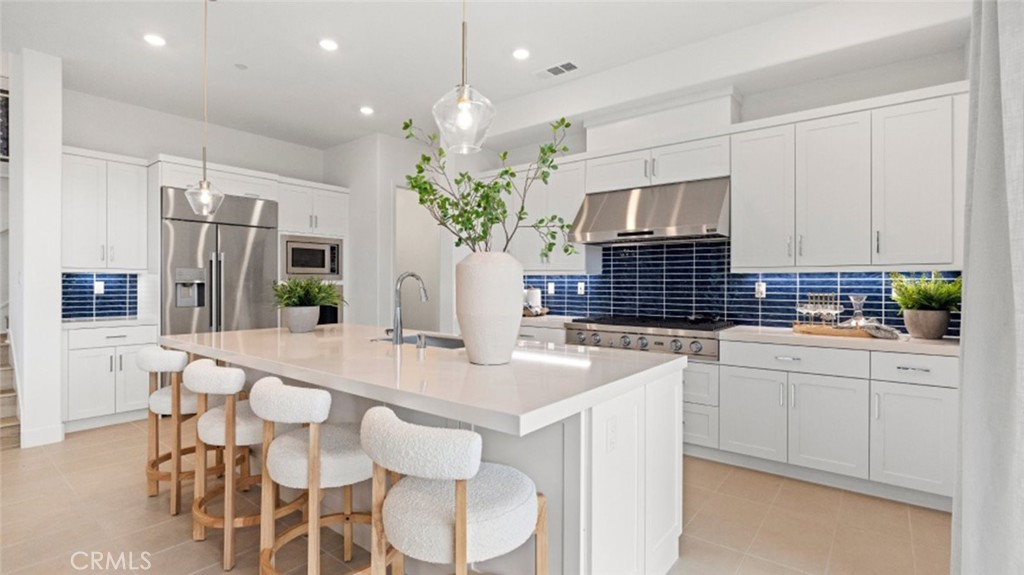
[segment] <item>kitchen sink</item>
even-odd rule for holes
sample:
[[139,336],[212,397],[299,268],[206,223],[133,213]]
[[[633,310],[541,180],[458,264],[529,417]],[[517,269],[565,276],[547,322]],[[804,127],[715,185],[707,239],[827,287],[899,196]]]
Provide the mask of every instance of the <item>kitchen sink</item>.
[[[424,334],[419,334],[403,336],[403,344],[414,344],[419,348],[433,347],[447,349],[460,349],[464,347],[463,339],[452,336],[448,336],[437,334]],[[373,341],[384,342],[392,342],[390,337],[373,339]]]

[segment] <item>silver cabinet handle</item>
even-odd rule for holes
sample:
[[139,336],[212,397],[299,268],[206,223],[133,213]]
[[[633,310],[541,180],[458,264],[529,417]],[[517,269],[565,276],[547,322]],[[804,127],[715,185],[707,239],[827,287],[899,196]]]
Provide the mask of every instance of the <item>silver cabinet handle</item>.
[[875,248],[876,252],[880,254],[880,230],[876,230],[875,235],[876,236],[875,240],[876,240],[875,244],[876,244]]
[[791,407],[796,408],[796,389],[795,384],[790,383],[790,403]]
[[526,334],[520,334],[519,337],[521,339],[535,339],[536,337],[537,336]]
[[309,221],[309,225],[310,229],[313,229],[314,225],[313,224],[313,216],[311,213],[308,217]]
[[880,394],[875,393],[873,397],[874,401],[873,405],[873,409],[874,419],[879,419],[880,415]]
[[656,164],[657,159],[655,158],[651,160],[651,173],[652,177],[656,177],[657,175],[657,162]]
[[775,359],[779,361],[794,362],[801,361],[801,358],[797,357],[789,356],[775,356]]
[[124,339],[128,337],[125,333],[120,335],[111,335],[105,336],[105,339]]
[[114,371],[114,356],[110,354],[109,359],[109,370],[112,374]]
[[785,385],[782,381],[779,384],[779,402],[780,406],[785,407]]
[[649,176],[649,160],[644,159],[644,178],[650,177]]
[[793,255],[792,250],[793,237],[790,235],[787,240],[787,256],[790,257]]
[[118,370],[122,372],[124,371],[123,366],[123,354],[118,355],[118,363],[119,365]]
[[804,243],[804,238],[803,234],[800,234],[798,238],[798,255],[803,257],[804,251],[803,247]]
[[314,215],[314,228],[317,228],[317,230],[319,226],[318,219],[318,215]]
[[898,366],[895,368],[899,371],[909,372],[930,373],[932,371],[928,368],[922,368],[906,366]]
[[101,261],[105,261],[106,253],[106,246],[101,244],[100,247],[101,248],[100,253],[101,251],[100,259]]

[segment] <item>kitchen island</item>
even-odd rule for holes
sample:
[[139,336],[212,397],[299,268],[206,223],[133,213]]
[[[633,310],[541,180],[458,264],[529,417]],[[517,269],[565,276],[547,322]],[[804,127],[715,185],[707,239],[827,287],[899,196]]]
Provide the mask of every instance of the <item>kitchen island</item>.
[[[650,354],[603,348],[520,342],[509,365],[485,367],[469,364],[464,350],[393,344],[374,340],[383,336],[381,328],[343,324],[321,327],[309,334],[292,334],[282,328],[160,337],[161,345],[336,392],[332,419],[356,420],[369,405],[387,402],[408,420],[427,425],[471,427],[484,436],[484,459],[514,465],[532,477],[548,500],[551,574],[665,574],[678,557],[678,540],[682,527],[682,372],[687,363],[685,356]],[[509,555],[477,565],[476,569],[497,574],[532,573],[532,542]],[[412,561],[406,566],[409,575],[426,575],[445,571]]]

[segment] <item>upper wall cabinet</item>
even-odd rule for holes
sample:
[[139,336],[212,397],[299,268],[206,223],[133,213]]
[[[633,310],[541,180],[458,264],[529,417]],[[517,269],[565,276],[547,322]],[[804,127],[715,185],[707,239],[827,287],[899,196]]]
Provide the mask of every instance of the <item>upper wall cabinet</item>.
[[[216,189],[228,195],[242,196],[267,200],[278,200],[278,185],[276,181],[269,179],[250,175],[240,174],[214,169],[208,169],[207,178]],[[196,184],[202,176],[202,168],[195,166],[178,164],[171,162],[161,162],[161,172],[160,177],[161,185],[182,188],[187,188]]]
[[732,153],[732,210],[732,233],[731,254],[733,267],[790,267],[794,265],[794,206],[795,188],[794,165],[794,125],[787,125],[733,135],[731,143]]
[[586,161],[586,192],[591,193],[624,189],[641,186],[664,184],[727,176],[730,172],[729,137],[723,136],[598,158]]
[[796,265],[801,266],[866,265],[871,263],[870,229],[871,225],[871,116],[870,111],[825,118],[796,124]]
[[62,191],[62,261],[65,268],[145,269],[147,265],[147,172],[144,166],[75,155],[65,154],[63,158]]
[[872,221],[874,228],[874,245],[873,264],[948,264],[953,262],[953,125],[952,98],[945,97],[874,110],[872,114]]
[[347,193],[339,191],[332,191],[298,185],[293,183],[281,183],[279,189],[279,229],[283,231],[331,236],[346,236],[348,231],[349,209],[349,198]]

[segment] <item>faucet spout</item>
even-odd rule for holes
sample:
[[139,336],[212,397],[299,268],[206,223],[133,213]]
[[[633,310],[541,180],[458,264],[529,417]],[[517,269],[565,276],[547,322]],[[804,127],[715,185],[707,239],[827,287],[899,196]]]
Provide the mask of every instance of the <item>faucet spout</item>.
[[421,277],[415,272],[403,272],[396,280],[394,297],[395,307],[393,320],[392,341],[394,345],[401,345],[403,341],[402,310],[401,289],[403,282],[410,277],[415,279],[419,283],[420,298],[422,302],[427,302],[429,298],[425,283]]

